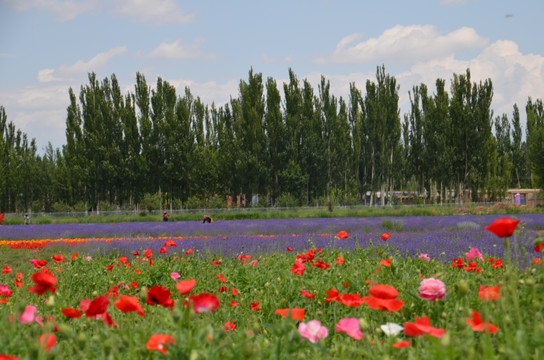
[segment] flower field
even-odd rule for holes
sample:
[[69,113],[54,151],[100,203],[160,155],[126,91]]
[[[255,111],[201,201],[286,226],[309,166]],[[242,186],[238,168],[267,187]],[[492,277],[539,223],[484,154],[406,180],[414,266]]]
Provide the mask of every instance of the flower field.
[[541,233],[544,228],[543,214],[517,214],[513,216],[487,215],[416,217],[298,219],[215,221],[210,224],[194,222],[22,225],[0,226],[0,359],[162,359],[287,359],[296,358],[343,359],[347,358],[432,359],[438,358],[529,359],[544,358],[544,275],[541,263]]

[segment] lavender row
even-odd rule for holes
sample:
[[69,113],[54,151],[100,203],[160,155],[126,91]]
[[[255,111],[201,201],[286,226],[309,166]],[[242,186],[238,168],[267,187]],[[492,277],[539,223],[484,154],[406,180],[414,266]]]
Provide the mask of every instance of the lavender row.
[[[0,240],[22,240],[45,239],[148,237],[169,236],[178,237],[223,235],[228,236],[244,235],[299,234],[309,233],[316,234],[336,234],[340,229],[363,237],[367,234],[375,234],[391,230],[382,226],[382,221],[386,219],[396,224],[401,224],[401,233],[428,233],[432,231],[445,232],[461,230],[481,230],[496,219],[505,215],[460,215],[458,216],[422,216],[400,217],[338,218],[316,218],[216,221],[210,224],[195,221],[173,222],[142,222],[83,224],[66,224],[18,225],[0,226]],[[522,220],[520,226],[527,230],[544,230],[544,214],[517,214],[511,218],[516,218]]]

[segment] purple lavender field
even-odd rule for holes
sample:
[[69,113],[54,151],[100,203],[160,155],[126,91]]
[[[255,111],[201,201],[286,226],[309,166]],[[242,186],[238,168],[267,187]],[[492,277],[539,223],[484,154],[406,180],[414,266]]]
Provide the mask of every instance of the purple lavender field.
[[[82,224],[14,225],[0,227],[0,240],[90,239],[74,245],[83,251],[96,252],[114,252],[122,255],[131,253],[135,250],[148,249],[158,252],[168,238],[174,240],[178,246],[174,248],[169,248],[169,252],[182,252],[189,249],[213,256],[233,256],[242,252],[256,255],[274,252],[284,252],[288,246],[299,252],[314,246],[318,248],[336,248],[346,252],[357,247],[386,246],[404,256],[416,256],[423,252],[433,258],[445,261],[464,256],[470,247],[475,247],[488,256],[503,257],[503,240],[483,228],[497,219],[505,216],[521,220],[516,233],[511,242],[517,250],[515,254],[522,264],[534,257],[533,244],[537,232],[544,229],[544,214],[517,214],[513,215],[480,215],[346,218],[314,218],[217,221],[209,224],[194,221],[186,222],[149,222]],[[342,240],[336,238],[336,234],[342,230],[348,231],[349,238]],[[386,243],[380,237],[385,231],[392,235]],[[387,224],[395,224],[393,231]],[[110,241],[97,241],[105,238]]]

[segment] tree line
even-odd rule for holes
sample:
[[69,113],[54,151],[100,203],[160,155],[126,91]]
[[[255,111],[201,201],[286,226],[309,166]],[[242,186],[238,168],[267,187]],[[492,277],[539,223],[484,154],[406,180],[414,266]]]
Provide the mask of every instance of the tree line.
[[514,104],[512,114],[495,116],[491,108],[493,93],[492,79],[473,83],[469,69],[463,74],[453,74],[449,92],[444,79],[437,79],[432,90],[424,83],[409,90],[410,110],[401,116],[399,106],[399,84],[382,66],[377,68],[375,80],[367,80],[362,90],[351,82],[348,100],[332,95],[329,81],[323,77],[315,90],[306,79],[300,80],[290,68],[289,79],[280,89],[275,79],[250,70],[247,79],[239,82],[239,94],[223,106],[206,105],[186,87],[183,94],[177,94],[174,86],[159,77],[152,88],[142,74],[137,72],[134,92],[123,94],[115,75],[99,81],[93,72],[78,92],[69,89],[70,104],[66,113],[66,143],[59,150],[48,144],[43,154],[37,153],[36,142],[7,121],[6,109],[0,105],[0,211],[5,212],[132,209],[152,207],[176,208],[225,206],[227,196],[240,196],[259,205],[323,205],[337,203],[384,203],[386,194],[402,191],[423,195],[426,202],[462,202],[467,189],[473,199],[501,200],[509,187],[544,187],[544,110],[542,100],[528,99],[525,107],[527,127],[523,138],[519,107]]

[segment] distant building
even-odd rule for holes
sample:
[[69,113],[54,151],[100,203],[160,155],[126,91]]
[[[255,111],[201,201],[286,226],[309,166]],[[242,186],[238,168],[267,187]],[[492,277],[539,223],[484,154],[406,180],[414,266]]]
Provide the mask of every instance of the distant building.
[[540,189],[507,189],[507,202],[510,203],[528,207],[532,208],[544,206],[544,195]]

